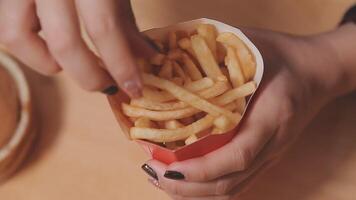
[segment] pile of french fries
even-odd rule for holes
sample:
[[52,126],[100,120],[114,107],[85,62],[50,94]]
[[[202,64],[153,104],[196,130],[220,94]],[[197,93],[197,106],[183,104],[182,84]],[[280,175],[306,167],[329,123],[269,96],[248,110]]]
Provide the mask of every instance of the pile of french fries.
[[254,56],[241,39],[234,34],[229,32],[219,33],[213,25],[207,24],[199,24],[194,32],[178,31],[169,32],[166,41],[151,38],[160,53],[149,59],[139,59],[138,64],[141,70],[144,86],[142,98],[132,100],[128,103],[122,103],[122,111],[134,123],[130,130],[131,139],[143,139],[161,144],[168,148],[173,149],[193,143],[200,138],[210,134],[223,134],[235,128],[239,123],[246,106],[246,98],[255,92],[257,84],[253,81],[256,71],[256,64]]

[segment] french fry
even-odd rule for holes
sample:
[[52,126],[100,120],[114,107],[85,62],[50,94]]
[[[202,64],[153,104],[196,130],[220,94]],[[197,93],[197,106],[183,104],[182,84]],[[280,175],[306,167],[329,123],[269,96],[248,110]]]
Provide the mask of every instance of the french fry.
[[187,83],[191,83],[192,81],[189,76],[185,73],[181,66],[176,62],[173,62],[173,71],[175,74],[177,76],[183,79],[185,84]]
[[185,70],[189,75],[193,81],[199,80],[203,78],[203,77],[197,66],[195,64],[187,54],[183,53],[182,56],[183,68],[184,66]]
[[224,116],[219,116],[221,117],[216,118],[213,123],[215,127],[226,132],[227,131],[232,127],[232,128],[235,127],[231,125],[233,125],[229,120],[229,119]]
[[186,108],[190,105],[188,104],[180,101],[163,103],[155,101],[150,100],[145,98],[140,98],[138,99],[132,99],[130,103],[131,107],[132,106],[143,108],[150,110],[163,111],[173,110],[177,110],[181,109]]
[[218,97],[212,100],[211,102],[218,105],[225,105],[234,101],[240,98],[241,98],[245,97],[254,93],[256,89],[256,83],[253,81],[251,81],[237,88],[230,90]]
[[236,122],[238,123],[240,121],[241,117],[240,115],[236,113],[232,113],[232,112],[225,109],[212,104],[206,100],[177,85],[168,81],[149,74],[144,74],[142,76],[143,78],[143,82],[148,85],[156,87],[167,91],[180,100],[187,103],[196,108],[206,112],[214,116],[226,115],[232,122]]
[[163,91],[158,91],[150,88],[146,86],[144,86],[142,91],[143,93],[143,97],[144,97],[150,100],[160,102],[165,102],[175,100],[175,97],[167,92]]
[[167,79],[171,79],[173,76],[173,66],[172,61],[168,60],[167,59],[164,63],[164,64],[161,68],[158,75],[159,77]]
[[[192,82],[190,83],[185,84],[184,87],[185,88],[190,91],[202,91],[203,93],[203,90],[212,87],[214,85],[214,81],[211,79],[206,77]],[[199,96],[204,96],[202,95],[201,95]]]
[[170,50],[176,49],[178,47],[177,42],[177,37],[176,32],[172,31],[170,33],[169,31],[168,38],[168,45]]
[[[203,79],[201,80],[200,80],[185,84],[185,86],[189,91],[193,92],[197,92],[201,91],[199,94],[198,92],[199,96],[200,96],[206,99],[217,96],[222,93],[228,89],[228,85],[227,87],[226,84],[220,83],[219,81],[212,86],[213,87],[217,89],[210,89],[210,83],[204,79]],[[156,91],[146,86],[144,87],[143,88],[143,96],[148,99],[154,101],[161,102],[165,102],[175,100],[174,96],[165,91]],[[205,83],[201,84],[203,83],[201,82],[207,82]]]
[[204,38],[215,59],[217,60],[217,46],[216,44],[217,32],[214,26],[210,24],[202,24],[198,26],[197,29],[198,34]]
[[190,136],[185,140],[185,145],[188,145],[193,143],[197,141],[198,139],[198,138],[195,134]]
[[187,117],[189,117],[201,111],[197,109],[192,107],[189,107],[178,110],[159,111],[155,111],[149,110],[143,108],[135,107],[124,103],[123,102],[122,107],[124,114],[130,117],[143,117],[147,118],[151,120],[160,121],[172,120],[177,119],[181,119]]
[[217,40],[225,45],[233,46],[236,50],[239,61],[240,60],[245,78],[247,81],[252,80],[256,72],[256,63],[254,58],[250,51],[247,47],[243,42],[242,40],[232,33],[222,33],[218,36]]
[[191,39],[192,47],[195,53],[197,59],[206,75],[214,80],[218,77],[222,75],[222,73],[212,53],[204,39],[200,36],[199,35],[195,35],[191,37]]
[[170,121],[166,121],[165,124],[165,128],[171,130],[172,130],[184,127],[185,126],[178,121],[176,120],[168,120]]
[[143,118],[138,118],[134,123],[135,127],[148,128],[156,128],[156,126],[154,122],[147,118],[141,117]]
[[229,72],[230,80],[234,88],[238,87],[246,82],[237,57],[235,51],[232,47],[228,46],[226,46],[227,50],[227,55],[225,59],[225,63]]
[[231,88],[229,87],[231,87],[227,81],[226,77],[222,76],[218,77],[214,85],[211,87],[204,90],[202,90],[197,93],[198,95],[199,96],[205,99],[209,99],[220,95],[224,93],[225,92]]
[[185,50],[191,55],[195,57],[195,54],[191,44],[191,40],[188,38],[184,38],[178,41],[178,45],[181,49]]
[[155,142],[171,142],[185,139],[192,135],[196,134],[209,128],[212,127],[215,117],[211,116],[212,115],[208,115],[203,118],[187,126],[173,130],[161,129],[146,128],[132,127],[130,131],[131,138],[136,139],[146,139]]

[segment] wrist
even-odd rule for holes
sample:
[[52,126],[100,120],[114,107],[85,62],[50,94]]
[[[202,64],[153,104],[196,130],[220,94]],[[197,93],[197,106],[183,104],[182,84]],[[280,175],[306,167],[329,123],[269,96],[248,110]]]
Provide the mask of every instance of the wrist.
[[356,42],[355,38],[356,34],[356,25],[350,23],[343,26],[336,30],[332,32],[327,33],[314,37],[316,47],[320,53],[323,58],[329,60],[327,61],[331,63],[325,63],[325,67],[321,66],[323,70],[325,70],[324,74],[323,79],[327,83],[329,79],[330,88],[332,88],[337,96],[343,95],[351,92],[356,89],[356,57],[354,53],[356,46]]

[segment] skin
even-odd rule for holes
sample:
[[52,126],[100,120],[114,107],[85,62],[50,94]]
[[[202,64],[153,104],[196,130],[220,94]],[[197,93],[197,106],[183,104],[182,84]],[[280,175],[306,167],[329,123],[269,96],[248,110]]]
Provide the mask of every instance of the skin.
[[[134,19],[129,0],[108,0],[104,1],[98,0],[1,0],[0,5],[0,42],[15,56],[33,69],[44,75],[53,75],[63,70],[68,74],[83,88],[90,91],[102,91],[111,86],[117,85],[133,98],[141,96],[141,80],[133,57],[144,55],[149,56],[154,52],[138,31]],[[79,17],[97,50],[99,57],[89,50],[81,35]],[[43,37],[38,34],[41,30]]]
[[[168,166],[156,160],[150,160],[146,162],[157,173],[158,181],[150,179],[153,184],[159,187],[175,200],[224,200],[235,199],[245,191],[257,175],[261,173],[280,159],[284,152],[296,140],[303,130],[323,106],[337,97],[348,93],[356,89],[356,61],[351,50],[356,48],[356,41],[352,38],[356,33],[356,26],[350,24],[332,32],[314,36],[304,37],[299,37],[261,30],[244,29],[245,34],[249,36],[262,52],[266,63],[266,73],[257,95],[239,132],[233,140],[223,147],[202,157],[174,163]],[[185,176],[185,180],[174,180],[164,177],[166,170],[180,172]]]

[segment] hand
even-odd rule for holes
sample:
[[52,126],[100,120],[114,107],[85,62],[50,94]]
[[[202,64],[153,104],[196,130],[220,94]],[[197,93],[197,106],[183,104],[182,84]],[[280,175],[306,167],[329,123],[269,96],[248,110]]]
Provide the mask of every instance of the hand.
[[159,180],[149,179],[157,185],[175,200],[207,200],[211,199],[218,200],[234,199],[241,194],[256,176],[280,158],[282,154],[296,139],[303,129],[326,103],[337,95],[338,88],[331,88],[331,82],[336,82],[336,78],[330,76],[334,67],[339,65],[332,55],[333,52],[319,47],[319,41],[313,37],[298,37],[260,30],[244,30],[262,52],[265,60],[265,75],[262,83],[251,105],[238,133],[232,141],[223,147],[202,157],[174,163],[168,166],[155,160],[148,161],[142,168],[152,169],[151,174]]
[[[0,5],[0,42],[13,54],[26,64],[42,74],[48,75],[55,74],[63,68],[70,75],[85,89],[92,91],[102,90],[111,93],[116,84],[132,97],[140,97],[141,83],[134,60],[134,55],[139,53],[149,56],[152,50],[138,31],[134,19],[129,0],[109,0],[105,1],[97,0],[1,0]],[[100,56],[101,60],[88,48],[81,35],[79,15]],[[44,38],[38,34],[42,30]]]

